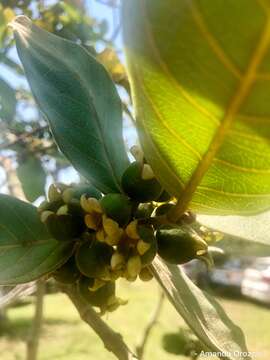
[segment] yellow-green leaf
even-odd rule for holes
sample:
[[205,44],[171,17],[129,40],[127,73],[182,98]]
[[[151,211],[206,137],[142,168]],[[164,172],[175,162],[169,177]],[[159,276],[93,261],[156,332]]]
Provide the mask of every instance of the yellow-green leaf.
[[270,25],[270,2],[262,0],[136,0],[125,0],[123,16],[126,51],[140,138],[147,159],[160,181],[167,190],[179,198],[183,211],[188,206],[201,213],[216,214],[231,214],[248,215],[266,210],[270,203]]

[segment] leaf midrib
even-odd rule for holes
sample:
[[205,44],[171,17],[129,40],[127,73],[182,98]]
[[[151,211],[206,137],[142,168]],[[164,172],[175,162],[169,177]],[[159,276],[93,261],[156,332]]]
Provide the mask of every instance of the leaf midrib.
[[[178,200],[177,206],[171,214],[171,218],[178,218],[185,212],[198,186],[201,182],[204,176],[210,167],[218,151],[222,145],[227,134],[231,129],[234,119],[250,91],[256,77],[257,71],[268,49],[270,41],[270,16],[267,12],[266,22],[265,24],[259,40],[250,59],[250,61],[245,72],[239,82],[237,89],[232,97],[225,114],[206,152],[202,158]],[[160,63],[162,60],[158,48],[155,44],[153,33],[148,21],[144,20],[144,24],[146,29],[146,35],[148,38],[149,46],[154,47],[154,51]],[[144,19],[148,19],[145,0],[140,0],[140,5]]]

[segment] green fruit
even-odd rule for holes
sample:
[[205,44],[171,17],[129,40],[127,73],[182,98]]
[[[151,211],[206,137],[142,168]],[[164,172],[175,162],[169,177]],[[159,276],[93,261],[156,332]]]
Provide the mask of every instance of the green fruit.
[[63,205],[63,201],[61,200],[57,200],[52,202],[44,201],[40,204],[38,208],[38,212],[48,211],[52,211],[55,212]]
[[86,195],[88,197],[92,197],[98,199],[100,199],[102,195],[101,194],[101,193],[92,186],[87,184],[83,184],[85,185],[80,185],[72,187],[70,187],[64,191],[62,196],[65,203],[69,203],[74,199],[80,200],[80,199],[82,195]]
[[155,212],[155,216],[161,216],[167,214],[175,205],[170,203],[166,203],[161,205],[157,208],[156,208]]
[[185,227],[178,227],[167,225],[163,225],[157,230],[156,235],[158,246],[158,254],[166,261],[173,264],[182,264],[187,262],[207,252],[207,243],[193,230],[189,228]]
[[113,194],[108,194],[103,197],[100,201],[100,204],[103,210],[107,216],[117,222],[120,226],[124,226],[128,224],[131,218],[132,208],[132,203],[128,197],[124,195],[115,193],[111,193]]
[[96,242],[98,241],[90,243],[83,243],[78,249],[75,256],[77,266],[81,273],[86,276],[91,278],[102,278],[100,279],[106,278],[109,274],[108,268],[109,268],[111,257],[114,251],[112,247],[104,243]]
[[78,289],[80,294],[87,302],[93,306],[100,307],[106,307],[106,306],[108,302],[109,298],[115,295],[115,283],[113,282],[109,282],[107,283],[103,286],[95,291],[93,291],[89,290],[89,287],[93,287],[94,279],[90,279],[86,277],[83,277],[79,280],[78,285]]
[[69,215],[71,214],[61,215],[51,214],[46,219],[45,223],[51,235],[56,239],[60,241],[69,241],[79,237],[85,229],[85,225],[82,218],[75,216]]
[[154,210],[154,205],[151,203],[140,203],[134,214],[134,218],[137,219],[148,218],[150,217]]
[[137,162],[133,162],[125,171],[122,177],[122,186],[127,195],[131,197],[131,198],[140,202],[147,202],[157,200],[160,195],[162,191],[162,188],[156,178],[146,180],[142,179],[142,164]]
[[80,273],[77,267],[75,262],[75,258],[72,256],[67,262],[53,273],[53,276],[55,280],[61,283],[66,284],[72,284],[76,282],[79,278],[80,277]]
[[157,253],[157,243],[153,228],[150,226],[139,226],[138,229],[138,233],[140,237],[140,239],[149,244],[150,248],[141,256],[142,265],[145,266],[151,264],[155,257]]
[[166,202],[171,200],[172,198],[172,196],[165,190],[163,190],[161,194],[157,200],[157,202]]

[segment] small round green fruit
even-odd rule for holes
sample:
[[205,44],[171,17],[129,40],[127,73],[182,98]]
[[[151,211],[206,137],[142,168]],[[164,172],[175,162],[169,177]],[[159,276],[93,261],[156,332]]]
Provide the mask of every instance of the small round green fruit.
[[80,276],[80,272],[77,267],[76,265],[75,258],[72,256],[68,261],[53,273],[53,276],[55,280],[61,283],[66,284],[72,284],[76,282],[79,278]]
[[53,213],[47,217],[45,223],[51,235],[56,239],[60,241],[69,241],[73,239],[78,238],[82,234],[85,229],[85,225],[83,219],[83,218],[77,216],[73,216],[69,214],[61,215],[57,215]]
[[183,227],[175,227],[168,225],[163,225],[157,230],[156,235],[158,246],[158,254],[166,261],[173,264],[183,264],[197,257],[206,253],[208,247],[206,242],[193,230],[189,228]]
[[93,285],[94,283],[94,279],[92,279],[85,277],[83,277],[79,280],[78,285],[78,289],[80,294],[87,302],[93,306],[100,307],[106,307],[106,306],[108,302],[109,298],[115,295],[115,283],[113,282],[107,282],[106,284],[95,291],[91,291],[90,289]]
[[157,200],[157,202],[166,202],[171,200],[172,198],[172,196],[165,190],[163,190],[161,194]]
[[135,211],[134,216],[135,219],[138,219],[149,218],[153,212],[155,208],[153,204],[151,203],[141,203]]
[[83,275],[93,278],[100,278],[102,279],[108,276],[111,257],[114,251],[113,248],[105,243],[100,242],[96,241],[91,243],[83,243],[78,249],[75,255],[77,267]]
[[128,197],[122,194],[114,193],[113,193],[105,195],[100,201],[100,204],[105,214],[110,218],[117,222],[122,227],[128,224],[131,218],[132,208],[132,203]]
[[146,202],[153,201],[157,200],[160,195],[162,191],[162,188],[156,178],[152,178],[146,180],[142,178],[142,173],[143,165],[138,162],[133,162],[125,171],[122,177],[122,186],[126,194],[136,201],[142,202]]

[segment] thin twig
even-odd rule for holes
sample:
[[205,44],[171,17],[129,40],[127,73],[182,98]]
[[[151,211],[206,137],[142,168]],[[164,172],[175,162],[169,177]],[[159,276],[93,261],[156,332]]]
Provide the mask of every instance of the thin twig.
[[145,349],[151,333],[154,327],[157,323],[161,312],[165,296],[163,291],[161,291],[157,305],[151,317],[150,318],[148,323],[143,333],[142,338],[139,344],[136,348],[137,355],[139,360],[142,360],[144,355]]
[[41,332],[43,316],[43,309],[45,290],[45,281],[41,280],[37,282],[36,302],[35,303],[35,312],[32,324],[31,333],[28,340],[27,345],[27,355],[26,359],[29,360],[36,360],[38,355],[38,349],[40,336]]
[[47,125],[48,126],[39,127],[35,129],[30,132],[25,133],[17,136],[17,137],[14,141],[6,143],[0,145],[0,150],[1,150],[12,147],[16,145],[20,142],[25,140],[30,137],[31,137],[36,134],[43,131],[48,130],[49,126]]
[[121,335],[109,327],[101,318],[96,312],[87,302],[82,299],[75,286],[61,286],[61,288],[68,296],[76,308],[82,320],[86,322],[97,334],[103,342],[106,349],[111,352],[120,360],[134,360],[139,359],[131,351],[127,346],[123,340]]

